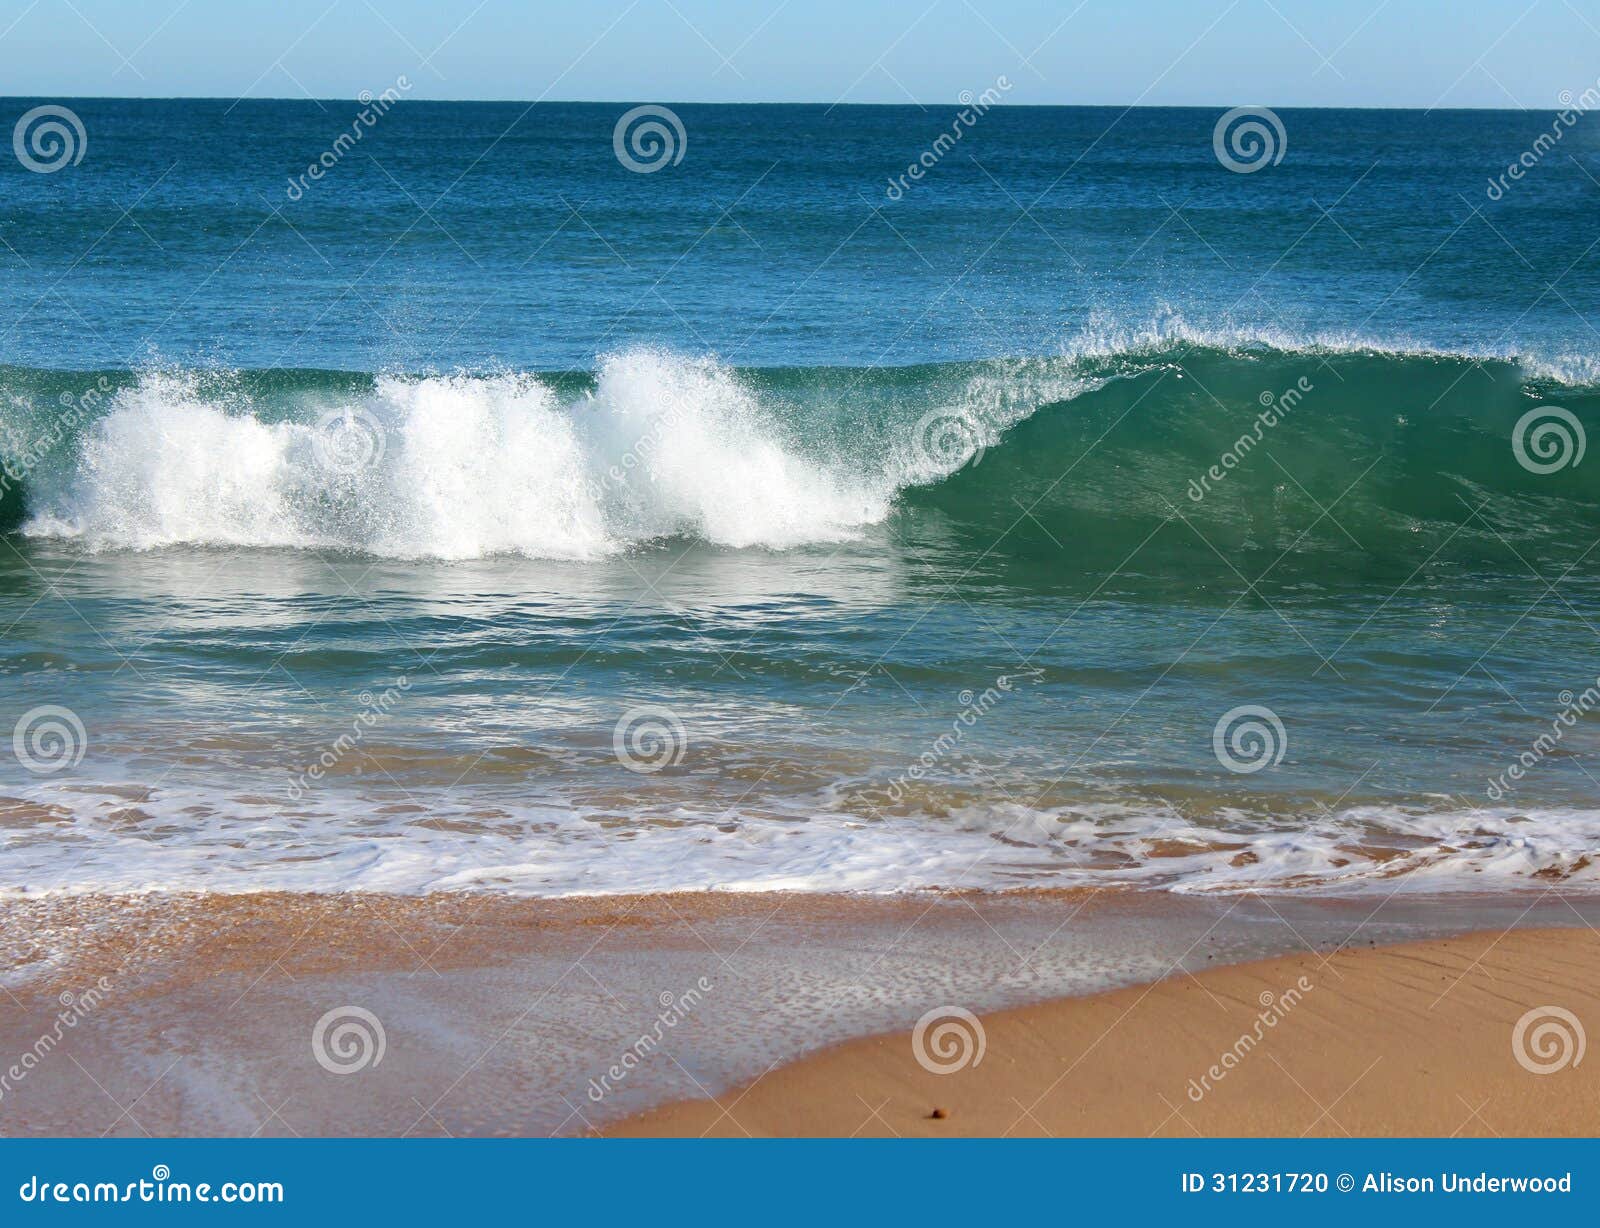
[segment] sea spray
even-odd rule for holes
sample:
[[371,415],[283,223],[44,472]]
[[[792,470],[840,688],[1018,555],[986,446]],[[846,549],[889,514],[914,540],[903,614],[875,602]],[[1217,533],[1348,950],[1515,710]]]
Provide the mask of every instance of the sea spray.
[[[1585,431],[1600,431],[1593,372],[1565,360],[1439,353],[1357,338],[1209,331],[1166,319],[1157,328],[1087,328],[1054,356],[905,368],[738,370],[711,358],[638,348],[603,357],[592,375],[558,377],[525,372],[437,375],[151,370],[117,375],[35,466],[12,466],[5,513],[31,537],[71,540],[98,551],[193,545],[335,550],[393,558],[473,559],[504,555],[588,562],[679,539],[724,548],[790,549],[934,533],[954,548],[989,558],[1049,556],[1048,575],[1106,571],[1137,550],[1146,567],[1178,584],[1257,547],[1285,556],[1272,575],[1286,581],[1308,566],[1323,580],[1392,568],[1396,584],[1425,560],[1505,559],[1507,545],[1548,563],[1586,545],[1600,506],[1582,468],[1531,475],[1511,458],[1514,423],[1556,394]],[[34,440],[50,430],[63,377],[13,370],[0,378],[9,436]],[[983,463],[919,448],[918,426],[934,408],[972,425]],[[1293,449],[1265,455],[1255,437],[1293,413]],[[1186,537],[1150,533],[1179,506],[1192,526]],[[1461,499],[1470,495],[1483,515],[1461,522]],[[1256,417],[1241,451],[1240,413]],[[1193,531],[1216,548],[1196,556]],[[1182,547],[1182,571],[1161,560]],[[1262,387],[1284,389],[1263,407]]]

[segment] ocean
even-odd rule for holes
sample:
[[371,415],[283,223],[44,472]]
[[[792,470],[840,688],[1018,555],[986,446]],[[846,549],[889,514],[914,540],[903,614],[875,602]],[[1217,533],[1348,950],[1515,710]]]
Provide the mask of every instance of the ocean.
[[1600,249],[1592,238],[1600,126],[1532,112],[1282,110],[1230,145],[1218,109],[982,108],[671,105],[642,136],[618,126],[633,105],[379,101],[7,100],[7,123],[44,104],[71,110],[76,159],[42,172],[0,156],[0,455],[0,889],[41,891],[491,890],[544,896],[674,890],[865,890],[1125,885],[1186,892],[1579,889],[1600,885],[1600,458],[1583,454],[1600,427]]

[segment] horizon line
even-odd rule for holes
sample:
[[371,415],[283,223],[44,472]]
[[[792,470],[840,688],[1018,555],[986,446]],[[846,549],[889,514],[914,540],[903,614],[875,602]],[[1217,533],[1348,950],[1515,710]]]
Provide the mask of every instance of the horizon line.
[[[957,99],[922,102],[860,102],[808,100],[714,101],[680,99],[656,100],[642,97],[609,99],[583,98],[401,98],[393,100],[390,107],[407,103],[505,105],[570,105],[625,106],[646,103],[663,106],[732,107],[785,106],[839,108],[924,109],[972,105]],[[130,102],[215,102],[235,105],[254,102],[347,103],[365,105],[358,96],[237,96],[200,94],[140,95],[58,93],[54,94],[0,94],[0,101],[80,100]],[[1282,104],[1242,104],[1283,111],[1381,111],[1427,113],[1439,111],[1496,112],[1514,114],[1558,113],[1573,107],[1501,107],[1482,105],[1440,106],[1364,104],[1331,105],[1286,103]],[[1237,102],[1203,103],[1135,104],[1087,102],[1041,103],[994,102],[986,110],[1094,109],[1131,111],[1228,109],[1242,105]]]

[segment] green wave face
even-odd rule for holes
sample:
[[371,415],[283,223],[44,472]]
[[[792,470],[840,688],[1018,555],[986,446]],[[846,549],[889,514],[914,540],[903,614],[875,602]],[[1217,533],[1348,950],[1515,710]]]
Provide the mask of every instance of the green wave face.
[[1192,348],[1116,376],[1066,402],[1044,406],[959,472],[934,486],[908,491],[904,503],[912,518],[936,517],[968,548],[1104,571],[1138,549],[1134,570],[1162,567],[1177,577],[1241,571],[1253,578],[1271,563],[1275,577],[1326,580],[1389,577],[1423,564],[1513,564],[1521,551],[1544,566],[1580,557],[1600,532],[1600,470],[1580,455],[1600,427],[1600,398],[1594,391],[1530,376],[1515,362],[1375,353],[1236,353]]

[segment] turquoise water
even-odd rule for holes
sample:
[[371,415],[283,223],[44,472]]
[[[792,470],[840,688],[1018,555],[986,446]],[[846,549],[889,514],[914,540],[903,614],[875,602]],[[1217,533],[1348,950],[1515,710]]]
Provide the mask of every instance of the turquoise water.
[[1589,885],[1595,881],[1600,489],[1586,445],[1600,425],[1592,194],[1600,141],[1582,125],[1498,198],[1489,185],[1553,120],[1529,113],[1282,112],[1283,160],[1242,175],[1220,163],[1207,110],[995,109],[904,190],[891,184],[952,122],[938,108],[681,107],[682,161],[631,173],[612,144],[622,105],[397,104],[313,182],[295,180],[350,126],[357,104],[81,101],[84,158],[50,175],[0,164],[6,329],[0,355],[0,661],[12,754],[0,757],[0,884],[17,889],[480,887],[532,892],[1137,883],[1187,890]]

